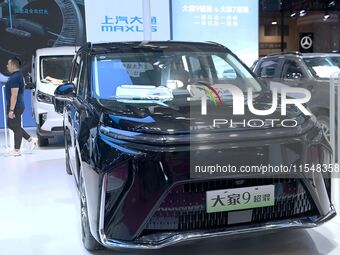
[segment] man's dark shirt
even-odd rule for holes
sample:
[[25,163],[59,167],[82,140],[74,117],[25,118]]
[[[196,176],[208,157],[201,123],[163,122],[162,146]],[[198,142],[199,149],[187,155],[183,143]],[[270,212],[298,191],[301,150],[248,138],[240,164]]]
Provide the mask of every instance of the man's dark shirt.
[[19,88],[18,94],[17,97],[17,101],[15,106],[15,110],[22,110],[25,108],[24,101],[24,97],[23,99],[24,93],[24,85],[25,87],[23,75],[21,71],[16,71],[10,75],[8,81],[7,81],[5,86],[6,90],[6,96],[7,106],[8,110],[10,106],[11,90],[13,88]]

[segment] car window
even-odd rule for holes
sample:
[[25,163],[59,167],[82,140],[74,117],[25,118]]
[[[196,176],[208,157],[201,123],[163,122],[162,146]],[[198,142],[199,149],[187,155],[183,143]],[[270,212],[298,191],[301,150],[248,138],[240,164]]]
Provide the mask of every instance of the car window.
[[77,85],[78,77],[79,77],[80,67],[80,62],[81,58],[78,54],[74,59],[73,62],[72,69],[70,77],[70,82],[76,85]]
[[41,57],[40,60],[40,76],[41,74],[40,80],[44,79],[48,76],[53,78],[58,79],[65,81],[67,81],[69,76],[72,63],[73,56],[47,56],[45,57]]
[[82,61],[80,64],[80,70],[78,80],[76,85],[77,87],[77,96],[78,94],[81,98],[85,98],[86,92],[87,82],[87,78],[86,73],[87,75],[86,61]]
[[191,79],[192,80],[204,80],[208,79],[209,81],[209,74],[210,74],[210,78],[211,80],[211,73],[210,73],[209,72],[209,68],[207,69],[206,67],[208,66],[204,65],[204,60],[202,57],[196,56],[189,56],[184,59],[188,59],[188,70],[190,67]]
[[336,73],[340,71],[340,56],[317,56],[315,57],[306,57],[305,56],[304,61],[311,72],[316,78],[329,78],[335,73]]
[[340,57],[338,56],[336,57],[329,57],[330,61],[335,65],[340,68]]
[[299,79],[304,77],[303,72],[301,68],[298,64],[298,63],[292,60],[287,60],[284,64],[282,74],[282,78],[287,79]]
[[[95,95],[101,98],[131,99],[159,99],[163,98],[167,99],[176,96],[187,96],[193,93],[193,88],[203,89],[202,82],[211,86],[216,90],[221,91],[228,91],[221,89],[227,84],[233,85],[238,87],[243,91],[247,92],[248,88],[252,88],[255,92],[260,92],[262,88],[255,78],[233,55],[226,52],[192,51],[168,51],[145,52],[115,53],[96,54],[93,59],[91,68]],[[225,97],[230,98],[230,95],[226,92]]]
[[277,69],[279,65],[279,60],[277,59],[267,59],[269,60],[265,60],[261,63],[260,64],[258,69],[256,72],[256,73],[259,77],[266,78],[273,78]]
[[213,55],[212,57],[213,63],[215,67],[217,77],[219,81],[222,81],[226,79],[236,79],[237,77],[237,75],[235,70],[230,64],[220,57],[219,56]]

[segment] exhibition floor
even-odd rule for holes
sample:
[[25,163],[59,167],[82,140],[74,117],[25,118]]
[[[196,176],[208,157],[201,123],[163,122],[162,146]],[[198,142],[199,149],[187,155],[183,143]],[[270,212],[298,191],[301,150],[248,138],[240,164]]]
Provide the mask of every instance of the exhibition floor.
[[[51,141],[51,145],[47,148],[34,150],[32,154],[24,154],[20,157],[6,157],[2,146],[0,152],[0,238],[1,254],[8,255],[14,254],[37,255],[44,254],[48,255],[59,254],[67,255],[80,254],[91,254],[83,248],[81,240],[81,232],[78,195],[72,177],[66,174],[65,169],[63,142],[60,138]],[[285,231],[270,233],[263,233],[215,239],[209,239],[197,242],[186,243],[156,251],[130,252],[128,254],[203,254],[253,254],[286,254],[303,255],[332,254],[336,255],[340,254],[340,216],[327,223],[314,229]],[[0,130],[0,145],[4,146],[4,132]],[[93,254],[111,254],[111,251],[101,251]]]

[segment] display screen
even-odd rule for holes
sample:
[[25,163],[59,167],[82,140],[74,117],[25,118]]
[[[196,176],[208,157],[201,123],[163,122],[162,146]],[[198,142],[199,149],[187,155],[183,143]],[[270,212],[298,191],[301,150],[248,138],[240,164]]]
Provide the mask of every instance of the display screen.
[[230,49],[239,56],[241,60],[250,67],[258,57],[258,49],[259,39],[258,30],[259,26],[258,21],[258,1],[254,0],[227,0],[223,1],[217,0],[172,0],[172,26],[173,40],[190,41],[213,41],[222,44]]

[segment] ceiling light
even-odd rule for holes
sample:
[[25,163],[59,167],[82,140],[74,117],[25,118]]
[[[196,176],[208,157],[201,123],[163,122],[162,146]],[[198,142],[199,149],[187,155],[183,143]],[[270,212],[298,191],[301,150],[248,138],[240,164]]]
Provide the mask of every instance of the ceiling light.
[[328,7],[335,7],[335,2],[337,1],[330,1],[328,5]]
[[307,14],[305,10],[301,10],[299,14],[300,17],[301,15],[301,17],[306,15]]
[[277,25],[277,21],[272,21],[271,24],[273,25]]
[[323,19],[323,21],[325,21],[329,19],[330,18],[330,14],[327,12],[325,12]]
[[290,17],[295,17],[296,16],[296,12],[292,12],[290,15]]

